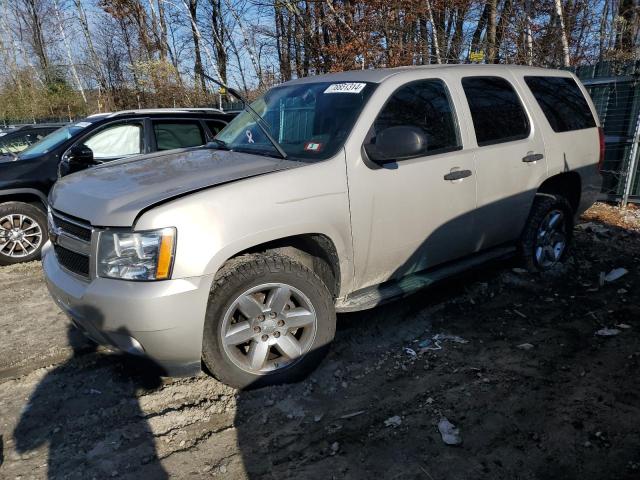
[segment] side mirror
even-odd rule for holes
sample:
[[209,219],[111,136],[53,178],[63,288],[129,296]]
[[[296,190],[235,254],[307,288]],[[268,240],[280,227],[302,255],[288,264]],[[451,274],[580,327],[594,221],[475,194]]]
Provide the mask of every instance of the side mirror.
[[370,143],[365,146],[365,150],[372,161],[379,163],[387,163],[414,157],[427,150],[427,137],[423,130],[417,127],[411,126],[394,126],[382,130],[375,138],[375,143]]
[[68,174],[78,171],[83,170],[95,164],[93,152],[90,148],[83,144],[81,144],[72,146],[65,156],[68,164],[69,170]]

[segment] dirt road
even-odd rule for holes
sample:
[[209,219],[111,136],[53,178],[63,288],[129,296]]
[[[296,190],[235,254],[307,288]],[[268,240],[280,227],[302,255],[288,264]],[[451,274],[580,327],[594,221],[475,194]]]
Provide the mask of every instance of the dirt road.
[[[640,479],[640,216],[598,205],[587,214],[588,223],[576,228],[574,254],[565,269],[541,276],[514,271],[515,263],[499,263],[373,311],[340,316],[337,336],[328,359],[304,383],[239,393],[204,375],[179,379],[161,378],[143,364],[98,351],[73,337],[69,346],[67,322],[47,297],[38,264],[0,269],[0,329],[0,478],[123,478],[342,479]],[[437,427],[444,417],[459,429],[461,445],[445,446]],[[614,282],[601,284],[601,274],[622,266],[629,272]],[[612,336],[595,335],[605,327],[613,329]],[[435,341],[436,333],[461,337]]]

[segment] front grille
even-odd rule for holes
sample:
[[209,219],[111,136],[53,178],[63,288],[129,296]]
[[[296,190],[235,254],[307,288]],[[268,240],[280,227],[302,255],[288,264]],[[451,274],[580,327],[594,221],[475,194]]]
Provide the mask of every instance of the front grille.
[[89,278],[89,257],[79,254],[58,245],[54,245],[54,249],[60,265],[72,272],[85,277]]
[[91,233],[92,231],[90,226],[82,226],[76,223],[73,223],[59,216],[54,213],[53,218],[55,225],[64,232],[77,238],[90,242],[91,240]]

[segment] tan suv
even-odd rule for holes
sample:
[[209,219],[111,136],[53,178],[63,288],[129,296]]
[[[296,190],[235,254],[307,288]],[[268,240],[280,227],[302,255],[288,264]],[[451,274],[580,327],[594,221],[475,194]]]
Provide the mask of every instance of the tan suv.
[[592,203],[601,186],[598,167],[603,155],[603,139],[591,100],[579,82],[568,72],[523,67],[463,65],[356,71],[295,80],[274,88],[239,115],[207,146],[121,160],[59,180],[50,196],[50,242],[44,247],[43,264],[51,294],[76,325],[97,342],[154,359],[172,375],[206,368],[223,382],[240,388],[299,379],[318,364],[335,334],[336,313],[370,308],[496,257],[519,253],[529,270],[548,270],[566,257],[574,219]]

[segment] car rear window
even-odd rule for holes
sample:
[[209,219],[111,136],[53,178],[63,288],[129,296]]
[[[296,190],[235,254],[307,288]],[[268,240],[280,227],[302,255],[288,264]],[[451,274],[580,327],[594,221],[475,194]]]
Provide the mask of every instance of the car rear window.
[[154,121],[154,129],[157,145],[159,151],[183,148],[199,146],[205,144],[203,131],[199,122],[177,121]]
[[464,77],[461,82],[470,108],[478,145],[483,146],[512,141],[525,138],[530,134],[529,121],[521,102],[515,90],[508,81],[500,77]]
[[580,89],[573,78],[563,77],[525,76],[525,81],[544,113],[550,125],[555,132],[565,132],[595,127],[596,123],[588,104]]

